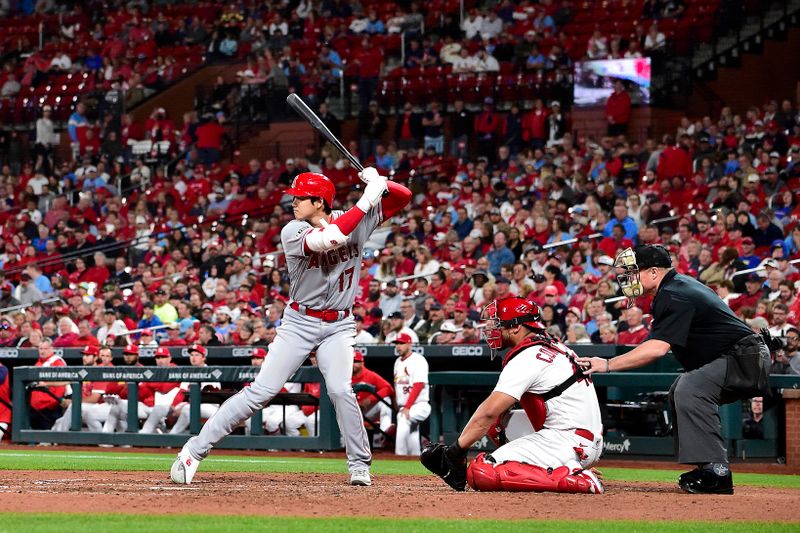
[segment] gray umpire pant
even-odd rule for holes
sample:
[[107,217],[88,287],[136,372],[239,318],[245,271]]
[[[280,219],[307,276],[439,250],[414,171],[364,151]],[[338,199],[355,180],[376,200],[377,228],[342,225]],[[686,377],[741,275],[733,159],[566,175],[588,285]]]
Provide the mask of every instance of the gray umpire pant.
[[[724,355],[703,366],[680,375],[671,387],[669,397],[673,412],[673,429],[676,440],[678,462],[685,464],[703,464],[713,462],[728,462],[727,451],[723,444],[719,411],[719,405],[750,396],[745,394],[735,397],[736,392],[726,388],[726,377],[728,370],[728,362]],[[731,350],[751,350],[760,357],[762,365],[769,369],[770,351],[762,341],[756,341],[750,336],[737,343]]]

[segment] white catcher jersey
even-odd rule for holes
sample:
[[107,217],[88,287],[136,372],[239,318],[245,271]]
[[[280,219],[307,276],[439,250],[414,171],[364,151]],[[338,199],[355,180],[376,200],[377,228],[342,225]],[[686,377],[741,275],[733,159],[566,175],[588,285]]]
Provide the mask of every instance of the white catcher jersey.
[[429,392],[428,377],[429,367],[426,359],[420,354],[412,353],[404,360],[399,357],[395,360],[394,369],[394,378],[397,407],[404,407],[408,399],[414,383],[424,383],[422,390],[418,396],[415,403],[429,402]]
[[[507,394],[518,400],[527,392],[538,394],[544,394],[562,383],[574,373],[573,365],[567,356],[546,346],[534,345],[524,350],[512,358],[503,369],[494,390]],[[594,385],[589,380],[580,380],[569,387],[560,395],[547,401],[544,427],[563,430],[586,429],[597,435],[602,435],[602,425],[600,409]],[[573,352],[563,344],[555,343],[558,348],[574,356]]]
[[[290,282],[290,299],[315,310],[348,310],[352,307],[359,284],[360,270],[363,245],[382,220],[381,204],[377,203],[363,218],[352,232],[346,244],[326,252],[310,252],[307,256],[304,249],[305,235],[313,229],[309,222],[298,220],[290,221],[281,231],[281,241],[285,255]],[[334,211],[332,221],[344,212]]]

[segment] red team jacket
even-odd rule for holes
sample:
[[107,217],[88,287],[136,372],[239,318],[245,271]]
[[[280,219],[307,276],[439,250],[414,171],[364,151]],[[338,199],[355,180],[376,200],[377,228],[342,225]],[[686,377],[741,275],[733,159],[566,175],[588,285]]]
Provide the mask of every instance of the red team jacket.
[[[31,394],[30,403],[31,407],[36,410],[49,410],[59,407],[59,402],[49,394],[42,391],[33,391]],[[61,357],[54,354],[46,360],[38,359],[35,365],[37,367],[62,367],[67,365]],[[65,386],[59,386],[57,387],[48,387],[54,396],[59,398],[63,398],[66,388]]]
[[[361,383],[369,384],[375,387],[377,395],[382,398],[392,397],[393,389],[392,385],[378,374],[364,367],[360,373],[352,376],[352,384]],[[374,396],[370,393],[365,391],[357,392],[357,400],[360,405],[366,400]]]

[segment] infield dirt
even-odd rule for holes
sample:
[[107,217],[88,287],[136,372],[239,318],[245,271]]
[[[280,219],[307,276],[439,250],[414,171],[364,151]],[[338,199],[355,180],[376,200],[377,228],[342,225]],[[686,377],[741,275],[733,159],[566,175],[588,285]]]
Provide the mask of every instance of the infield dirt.
[[798,490],[739,486],[734,496],[699,496],[686,494],[669,484],[608,482],[605,495],[573,495],[542,493],[455,493],[433,477],[384,475],[375,477],[372,487],[350,487],[344,474],[200,473],[191,486],[178,486],[169,482],[167,473],[147,472],[35,471],[0,471],[0,512],[62,512],[83,513],[116,512],[144,514],[213,514],[283,516],[351,516],[508,519],[643,520],[708,520],[719,522],[730,520],[799,521]]

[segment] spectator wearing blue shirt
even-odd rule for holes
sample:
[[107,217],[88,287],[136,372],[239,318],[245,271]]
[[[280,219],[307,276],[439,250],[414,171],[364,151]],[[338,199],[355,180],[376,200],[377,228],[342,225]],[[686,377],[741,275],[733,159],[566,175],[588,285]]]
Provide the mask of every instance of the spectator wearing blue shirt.
[[636,243],[638,234],[638,228],[636,223],[628,214],[628,209],[624,204],[619,203],[613,207],[614,218],[611,219],[605,226],[603,230],[603,234],[606,238],[612,236],[613,229],[617,224],[622,225],[625,231],[625,237]]
[[752,238],[748,237],[744,237],[741,241],[742,250],[743,252],[739,259],[746,265],[748,269],[758,267],[761,261],[760,256],[755,254],[755,244]]
[[454,224],[453,227],[461,240],[463,240],[468,237],[474,226],[474,222],[469,216],[465,207],[459,207],[457,210],[457,219]]
[[84,127],[88,126],[88,121],[85,115],[86,111],[86,107],[83,102],[79,102],[76,106],[75,111],[70,116],[68,120],[68,132],[72,143],[77,144],[79,143],[78,133],[77,132],[78,128]]
[[383,34],[386,32],[384,24],[379,18],[375,10],[370,10],[368,15],[368,19],[366,29],[366,33],[373,34]]
[[534,29],[539,33],[549,32],[554,35],[556,31],[556,26],[553,18],[548,14],[544,12],[540,12],[538,16],[534,19],[533,24]]
[[323,43],[322,46],[319,58],[319,65],[324,74],[327,69],[333,78],[341,78],[342,74],[342,60],[339,54],[327,43]]
[[37,266],[31,264],[26,268],[26,272],[30,277],[34,285],[45,297],[55,292],[49,278],[42,274],[41,270],[39,270]]
[[106,188],[106,182],[98,173],[96,168],[92,166],[87,170],[85,179],[82,184],[82,189],[85,191],[94,191],[102,188]]
[[530,70],[539,70],[544,69],[546,61],[545,57],[540,51],[537,45],[533,45],[529,54],[526,60],[526,68]]
[[505,233],[501,232],[497,232],[494,237],[493,247],[487,254],[487,258],[489,262],[489,271],[495,276],[500,276],[502,265],[509,264],[513,264],[515,261],[515,257],[512,251],[506,246],[507,238]]
[[34,238],[31,242],[37,252],[42,253],[46,253],[46,246],[48,240],[53,240],[53,238],[49,235],[49,231],[46,225],[40,224],[38,228],[38,236]]
[[800,250],[800,225],[796,225],[792,230],[790,235],[785,238],[784,243],[784,256],[788,257],[797,254]]
[[152,302],[145,302],[143,305],[142,318],[138,324],[138,329],[146,329],[153,328],[157,326],[162,326],[163,324],[159,317],[154,314],[154,306]]

